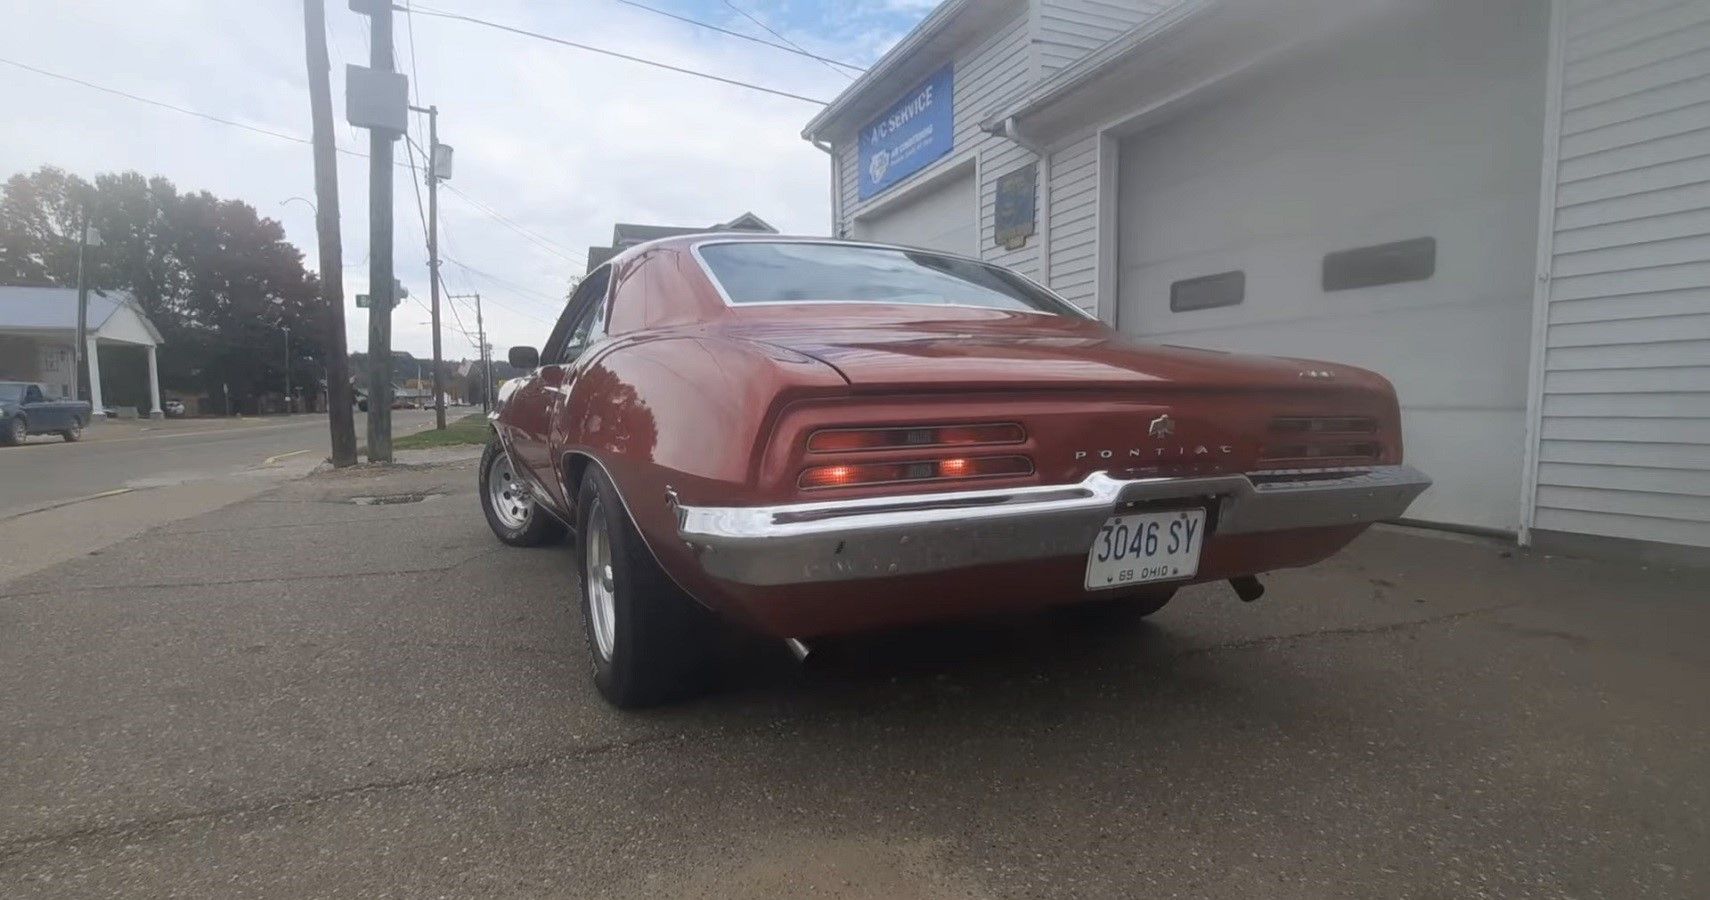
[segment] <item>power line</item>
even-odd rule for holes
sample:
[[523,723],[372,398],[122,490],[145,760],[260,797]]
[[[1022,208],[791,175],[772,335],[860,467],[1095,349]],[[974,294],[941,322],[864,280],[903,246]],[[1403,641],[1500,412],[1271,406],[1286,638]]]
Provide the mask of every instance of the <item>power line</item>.
[[[312,140],[295,135],[228,119],[222,117],[135,94],[75,77],[54,72],[6,58],[0,56],[0,62],[47,77],[76,84],[116,96],[224,125],[238,128],[303,145],[312,145]],[[368,154],[341,147],[334,147],[339,154],[367,160]],[[395,162],[396,166],[403,167],[405,163]]]
[[[234,127],[301,144],[309,145],[312,141],[298,136],[232,120],[169,103],[141,96],[74,77],[50,71],[6,58],[0,57],[0,62],[44,76],[81,85],[89,88],[135,101]],[[339,147],[339,152],[365,156]]]
[[[240,122],[135,94],[82,79],[46,70],[0,56],[0,62],[47,77],[76,84],[138,102],[221,124],[242,129],[298,144],[312,145],[309,139]],[[485,213],[523,232],[527,231],[509,220],[491,207],[460,191],[455,191],[459,196],[480,208]],[[337,152],[351,157],[367,159],[369,154],[340,147]],[[414,177],[417,171],[412,156],[408,162],[394,162],[396,166],[410,169]]]
[[735,79],[673,65],[641,57],[576,42],[546,34],[461,14],[416,7],[414,11],[422,15],[461,21],[612,57],[726,84],[823,106],[828,105],[828,101]]
[[[453,257],[441,255],[443,259],[450,261],[468,273],[488,280],[523,295],[528,296],[549,304],[555,308],[561,307],[562,302],[560,298],[554,298],[487,272],[470,266]],[[512,311],[535,318],[540,321],[547,322],[552,321],[518,310],[512,309]]]
[[[813,55],[754,15],[740,7],[730,0],[724,0],[725,5],[804,55]],[[829,64],[836,61],[822,60],[822,64],[835,73],[853,81],[854,76],[845,71],[840,70]]]
[[520,225],[478,200],[465,194],[447,183],[444,187],[481,211],[525,237],[542,248],[573,264],[586,266],[586,255],[578,260],[567,248],[561,249],[550,240]]
[[812,53],[798,46],[770,41],[762,38],[728,29],[718,25],[675,13],[633,0],[614,0],[620,3],[737,38],[810,58],[828,64],[858,71],[864,71],[863,67]]

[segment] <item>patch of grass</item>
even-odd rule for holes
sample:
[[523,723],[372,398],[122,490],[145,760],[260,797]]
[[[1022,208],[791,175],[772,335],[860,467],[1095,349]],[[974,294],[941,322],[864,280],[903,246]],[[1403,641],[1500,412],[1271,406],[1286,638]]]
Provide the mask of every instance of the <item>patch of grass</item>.
[[431,428],[395,438],[393,442],[394,450],[420,449],[475,444],[484,444],[489,440],[491,432],[484,414],[474,413],[448,423],[443,431]]

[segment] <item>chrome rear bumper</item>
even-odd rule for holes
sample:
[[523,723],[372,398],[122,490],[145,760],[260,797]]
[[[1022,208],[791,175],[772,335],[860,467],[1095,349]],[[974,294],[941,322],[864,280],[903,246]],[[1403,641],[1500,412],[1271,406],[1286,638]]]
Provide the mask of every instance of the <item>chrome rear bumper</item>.
[[1304,470],[1199,477],[1118,479],[1097,471],[1076,484],[801,503],[763,507],[678,507],[679,536],[692,547],[708,574],[745,585],[774,585],[864,579],[945,571],[985,564],[1084,555],[1107,517],[1132,505],[1174,501],[1207,507],[1214,514],[1212,536],[1361,524],[1399,517],[1431,481],[1409,465],[1354,469]]

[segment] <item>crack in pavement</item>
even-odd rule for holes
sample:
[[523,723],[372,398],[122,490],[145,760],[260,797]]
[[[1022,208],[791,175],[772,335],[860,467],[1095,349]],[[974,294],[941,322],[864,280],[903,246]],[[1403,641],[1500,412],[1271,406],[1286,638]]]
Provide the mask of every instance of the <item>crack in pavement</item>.
[[[137,836],[191,822],[211,821],[317,805],[349,797],[387,792],[470,779],[495,778],[572,761],[595,758],[617,751],[689,741],[689,732],[675,731],[604,743],[507,763],[470,765],[406,778],[372,782],[304,795],[281,797],[107,825],[91,825],[67,830],[0,840],[0,867],[28,850],[91,839]],[[1523,601],[1514,602],[1403,622],[1338,628],[1236,641],[1184,650],[1169,657],[1178,659],[1323,638],[1379,635],[1438,625],[1523,606]],[[780,722],[805,723],[847,714],[846,710],[834,709],[788,716],[742,731],[758,735],[775,729]],[[513,645],[512,650],[525,650],[556,656],[565,654]]]
[[0,866],[30,849],[91,839],[136,836],[188,823],[275,812],[291,808],[308,807],[355,796],[434,785],[458,780],[500,777],[533,769],[600,756],[624,750],[686,740],[684,732],[640,736],[507,763],[465,766],[406,778],[372,782],[310,794],[266,799],[153,818],[144,818],[107,825],[93,825],[56,832],[0,840]]

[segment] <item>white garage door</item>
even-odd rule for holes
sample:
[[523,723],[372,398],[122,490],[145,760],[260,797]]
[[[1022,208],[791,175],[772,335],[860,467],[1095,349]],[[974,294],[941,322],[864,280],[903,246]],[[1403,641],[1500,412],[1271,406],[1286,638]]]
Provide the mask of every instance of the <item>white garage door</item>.
[[[1123,141],[1119,159],[1119,327],[1174,344],[1326,359],[1373,369],[1392,379],[1402,400],[1407,458],[1437,480],[1409,513],[1418,519],[1508,530],[1517,529],[1541,151],[1548,5],[1546,0],[1437,0],[1323,47],[1229,93]],[[1325,258],[1328,253],[1392,244],[1389,249]]]
[[917,196],[911,196],[870,216],[856,218],[853,236],[871,240],[940,250],[973,256],[977,255],[977,237],[974,177],[971,171],[963,175],[954,176],[940,185],[923,188]]

